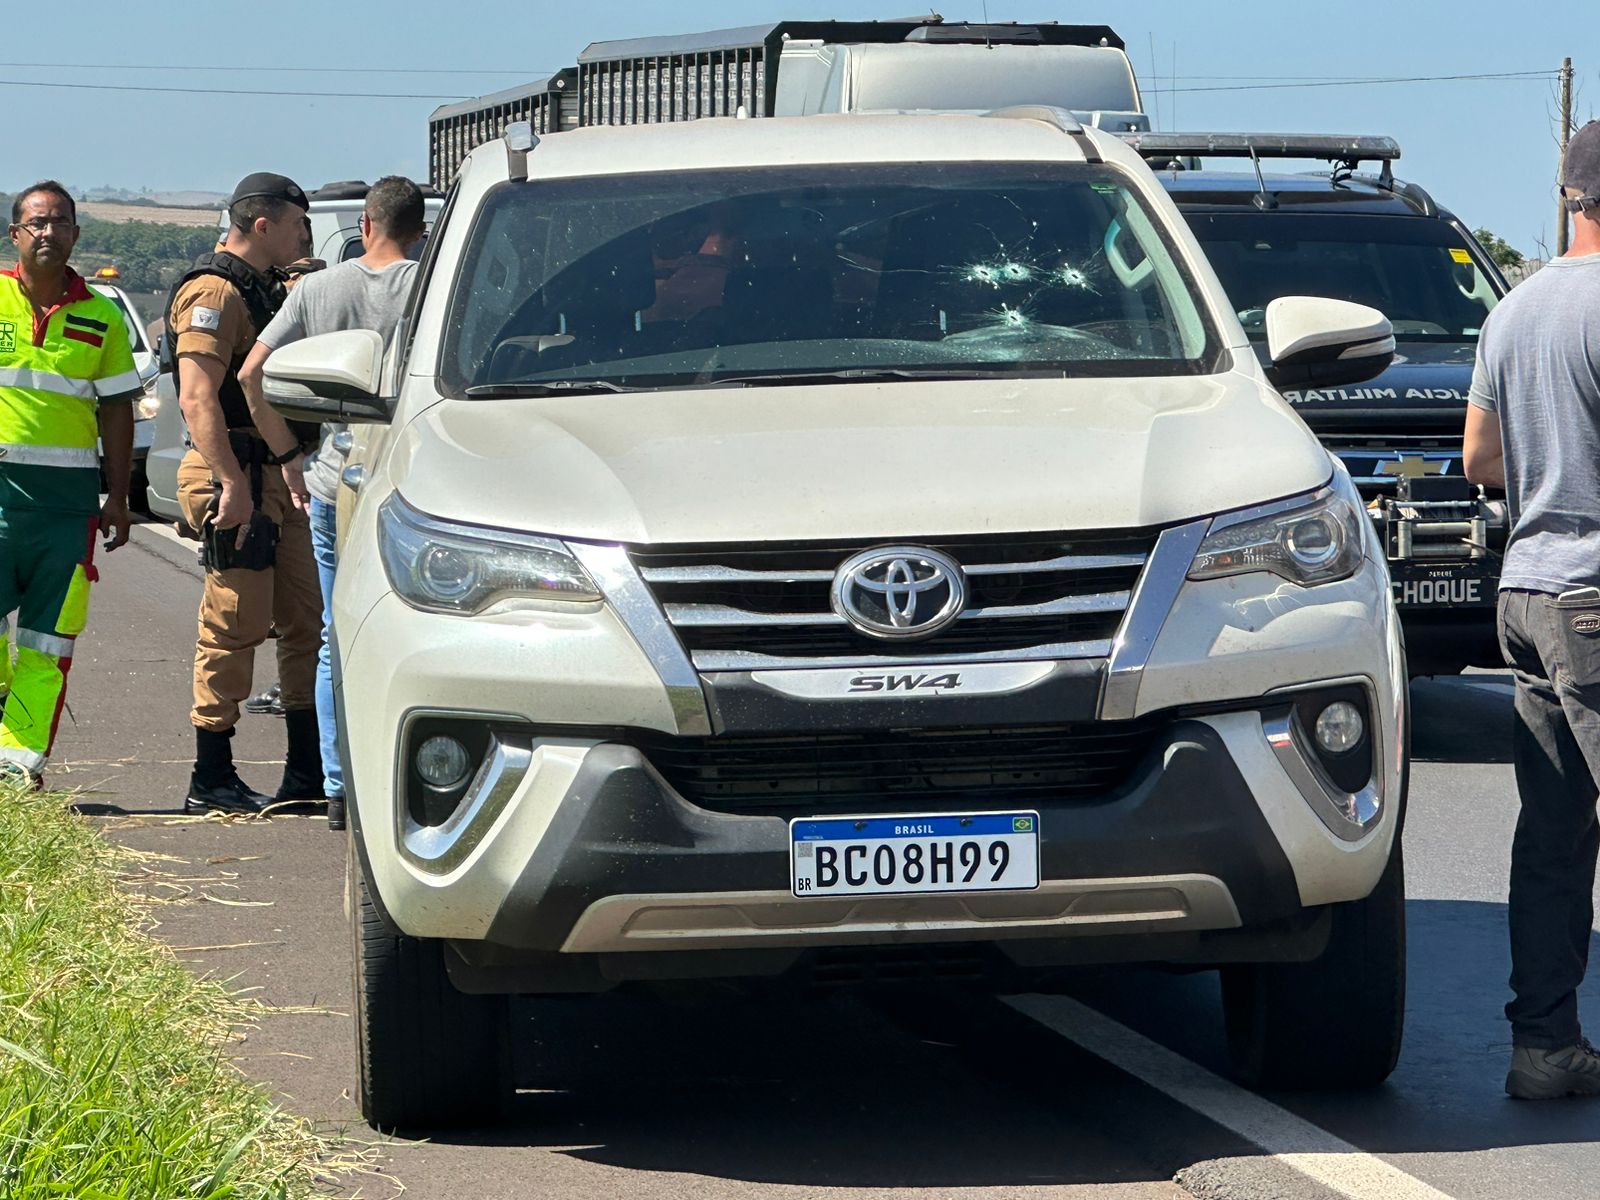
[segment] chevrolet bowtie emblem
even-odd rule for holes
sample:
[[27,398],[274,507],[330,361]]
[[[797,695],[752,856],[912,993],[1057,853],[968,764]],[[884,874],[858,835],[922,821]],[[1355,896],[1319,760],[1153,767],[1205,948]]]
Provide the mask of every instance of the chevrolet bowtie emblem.
[[1386,461],[1379,464],[1376,471],[1377,476],[1411,479],[1445,474],[1449,462],[1449,458],[1432,458],[1422,455],[1400,455],[1394,460]]

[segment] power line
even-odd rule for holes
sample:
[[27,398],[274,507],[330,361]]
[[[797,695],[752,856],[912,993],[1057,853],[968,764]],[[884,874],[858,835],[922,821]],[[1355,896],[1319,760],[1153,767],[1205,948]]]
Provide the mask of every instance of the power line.
[[532,78],[555,73],[556,69],[514,68],[500,70],[478,69],[403,68],[305,67],[277,66],[228,66],[162,65],[119,63],[68,63],[0,62],[0,69],[126,70],[172,72],[211,72],[224,71],[230,74],[246,72],[279,73],[393,74],[400,75],[458,75],[525,76]]
[[[1303,74],[1270,76],[1254,75],[1223,75],[1181,74],[1174,76],[1169,73],[1164,76],[1167,80],[1196,81],[1251,82],[1261,83],[1270,82],[1300,82],[1313,83],[1329,81],[1344,82],[1347,76],[1319,76]],[[1556,71],[1532,71],[1525,74],[1532,75],[1556,74]],[[1524,72],[1515,72],[1519,75]]]
[[[0,86],[151,93],[212,95],[271,96],[290,98],[331,98],[452,101],[471,98],[460,93],[385,93],[275,89],[216,88],[0,79]],[[1404,77],[1375,77],[1341,80],[1327,80],[1183,88],[1155,86],[1141,89],[1151,94],[1204,93],[1362,86],[1455,81],[1522,81],[1552,79],[1557,71],[1532,71]]]
[[1144,89],[1172,93],[1225,92],[1306,88],[1364,86],[1394,84],[1494,80],[1545,80],[1554,78],[1557,74],[1553,69],[1544,71],[1464,74],[1420,77],[1383,77],[1286,83],[1266,83],[1209,87],[1162,88]]
[[212,95],[263,96],[321,98],[346,98],[451,101],[471,98],[460,93],[448,94],[415,94],[255,89],[195,88],[147,85],[133,85],[74,83],[49,81],[13,80],[0,80],[0,87],[55,88],[81,90]]

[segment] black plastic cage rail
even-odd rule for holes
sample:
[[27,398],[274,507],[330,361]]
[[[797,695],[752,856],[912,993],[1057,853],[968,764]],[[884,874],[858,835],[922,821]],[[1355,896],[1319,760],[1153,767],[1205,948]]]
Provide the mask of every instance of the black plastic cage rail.
[[578,69],[568,68],[548,77],[522,86],[440,107],[429,119],[429,164],[431,185],[446,190],[469,152],[480,144],[499,138],[510,123],[526,120],[539,136],[577,125]]

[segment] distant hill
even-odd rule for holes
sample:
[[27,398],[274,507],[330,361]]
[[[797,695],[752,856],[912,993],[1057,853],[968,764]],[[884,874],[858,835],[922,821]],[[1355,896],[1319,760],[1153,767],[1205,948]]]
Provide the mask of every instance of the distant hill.
[[145,205],[156,207],[176,207],[220,209],[226,204],[227,196],[223,193],[193,190],[173,191],[133,191],[126,189],[100,187],[85,189],[72,189],[74,196],[82,201],[102,201],[120,204]]

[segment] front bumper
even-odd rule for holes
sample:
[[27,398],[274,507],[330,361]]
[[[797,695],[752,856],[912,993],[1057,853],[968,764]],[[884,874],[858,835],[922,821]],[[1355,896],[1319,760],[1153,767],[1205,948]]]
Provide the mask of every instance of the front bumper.
[[1292,871],[1218,731],[1202,721],[1178,720],[1165,730],[1130,784],[1102,803],[1040,803],[1041,886],[1037,891],[956,896],[797,898],[789,894],[789,831],[784,819],[708,812],[677,796],[636,747],[601,742],[588,749],[565,794],[551,829],[496,913],[484,940],[508,947],[579,952],[866,943],[907,938],[942,941],[1158,928],[1229,928],[1287,917],[1301,908]]
[[[672,978],[674,954],[783,953],[857,945],[982,942],[1016,955],[1063,942],[1111,947],[1111,958],[1166,958],[1162,937],[1267,929],[1370,894],[1388,861],[1402,803],[1405,667],[1385,570],[1376,556],[1352,579],[1307,591],[1265,576],[1241,576],[1178,587],[1135,679],[1119,681],[1116,711],[1110,711],[1108,677],[1092,676],[1103,723],[1142,721],[1156,730],[1137,763],[1099,792],[1032,801],[1041,818],[1041,886],[1037,891],[958,897],[798,899],[790,895],[787,820],[693,802],[651,762],[647,741],[720,734],[751,706],[720,704],[711,679],[674,688],[658,651],[603,605],[514,605],[468,620],[417,612],[380,587],[356,541],[334,602],[341,643],[341,692],[354,817],[375,898],[404,933],[455,942],[463,956],[492,964],[496,956],[653,961]],[[1365,825],[1341,828],[1334,812],[1372,800],[1328,793],[1300,767],[1274,721],[1296,689],[1360,687],[1370,701],[1373,789],[1383,802]],[[419,826],[406,801],[408,727],[422,714],[476,722],[496,739],[458,819]],[[1081,721],[1076,671],[1040,682],[1034,723]],[[915,790],[852,811],[879,814],[929,812]],[[945,700],[923,700],[915,724],[944,726]],[[1000,710],[1017,698],[992,697],[984,713],[997,726],[1024,719]],[[794,716],[766,706],[755,724]]]
[[[1309,776],[1310,756],[1282,742],[1288,703],[1272,697],[1257,706],[1144,721],[1151,732],[1127,777],[1102,795],[1039,802],[1041,886],[1033,892],[801,899],[790,894],[787,816],[711,810],[686,800],[629,735],[579,737],[580,731],[493,721],[492,748],[457,821],[424,827],[407,815],[388,822],[365,805],[361,831],[386,910],[409,934],[475,943],[481,949],[570,955],[1060,938],[1099,935],[1142,936],[1262,927],[1294,919],[1310,907],[1366,896],[1387,862],[1399,802],[1393,797],[1360,829],[1337,818],[1338,794]],[[925,812],[926,797],[908,796],[877,811]]]

